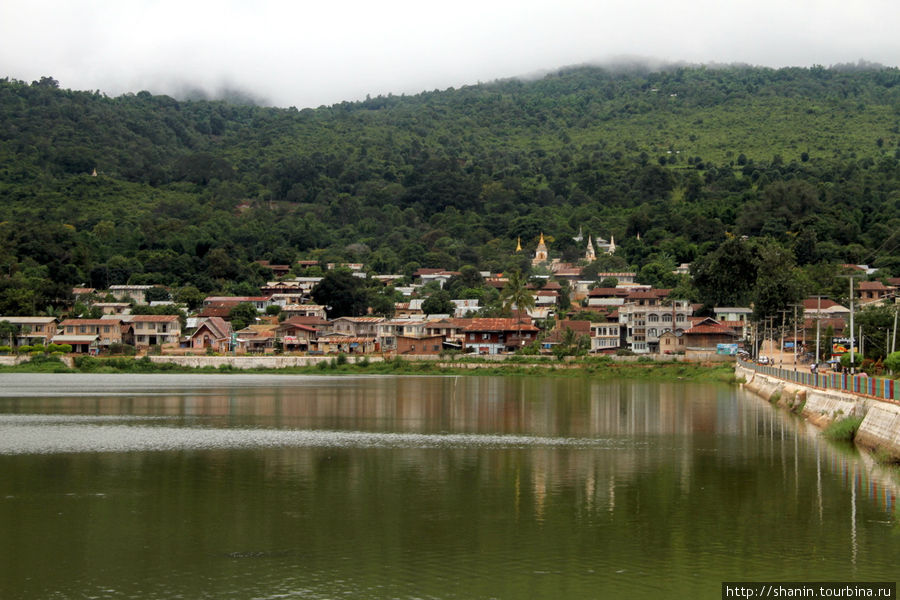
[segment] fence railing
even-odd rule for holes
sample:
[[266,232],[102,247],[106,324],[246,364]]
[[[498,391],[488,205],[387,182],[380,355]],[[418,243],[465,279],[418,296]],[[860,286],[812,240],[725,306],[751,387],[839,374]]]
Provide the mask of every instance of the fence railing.
[[740,366],[777,378],[808,386],[857,394],[887,401],[900,402],[900,384],[897,380],[861,375],[851,375],[846,372],[813,373],[806,371],[799,371],[783,369],[771,366],[761,365],[739,359]]

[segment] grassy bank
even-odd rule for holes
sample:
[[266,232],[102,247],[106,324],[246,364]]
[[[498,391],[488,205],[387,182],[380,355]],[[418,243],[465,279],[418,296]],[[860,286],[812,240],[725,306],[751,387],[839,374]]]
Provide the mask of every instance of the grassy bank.
[[341,355],[310,366],[269,369],[263,368],[241,369],[230,366],[193,368],[167,363],[156,363],[147,358],[136,359],[123,357],[97,358],[84,356],[75,358],[75,369],[70,369],[55,357],[37,357],[21,365],[0,367],[0,373],[23,372],[36,373],[209,373],[326,375],[355,374],[434,375],[505,375],[611,378],[631,378],[661,380],[679,380],[734,383],[734,369],[731,363],[704,364],[698,363],[642,361],[634,362],[618,362],[608,357],[588,357],[569,362],[531,357],[512,357],[504,362],[488,361],[475,357],[449,358],[444,361],[420,361],[397,358],[374,362],[364,359],[353,364]]

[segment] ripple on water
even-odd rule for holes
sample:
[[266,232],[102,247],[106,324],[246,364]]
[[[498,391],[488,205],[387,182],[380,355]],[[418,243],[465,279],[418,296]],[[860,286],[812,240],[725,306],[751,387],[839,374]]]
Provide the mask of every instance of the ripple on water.
[[635,442],[625,440],[507,435],[389,433],[308,430],[226,429],[126,425],[115,423],[119,418],[102,417],[80,418],[76,417],[2,416],[0,420],[0,454],[44,454],[74,452],[113,452],[294,447],[381,448],[462,448],[469,447],[492,448],[549,447],[620,448],[626,445],[633,446]]

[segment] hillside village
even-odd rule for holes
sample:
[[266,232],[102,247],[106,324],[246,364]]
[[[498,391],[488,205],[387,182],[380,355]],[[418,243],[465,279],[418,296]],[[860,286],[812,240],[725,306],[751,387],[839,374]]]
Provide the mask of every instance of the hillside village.
[[[312,300],[324,276],[291,276],[292,266],[258,262],[275,276],[253,296],[206,296],[194,310],[171,300],[162,285],[113,285],[105,290],[81,287],[72,290],[76,305],[64,316],[0,316],[8,351],[27,352],[47,348],[91,355],[136,354],[196,355],[201,354],[372,354],[414,356],[453,353],[495,355],[516,353],[555,354],[683,355],[688,359],[706,360],[740,352],[758,356],[766,348],[797,349],[805,353],[826,328],[838,346],[849,343],[847,325],[850,309],[826,297],[805,299],[789,321],[753,323],[751,307],[715,307],[712,316],[698,314],[703,306],[673,297],[672,291],[636,283],[635,272],[599,272],[590,279],[582,278],[586,264],[595,263],[598,253],[614,254],[616,241],[581,236],[574,238],[585,245],[581,266],[553,258],[542,233],[530,263],[537,275],[527,281],[518,274],[479,272],[483,285],[505,297],[503,316],[486,316],[477,298],[448,298],[445,312],[429,312],[428,299],[462,273],[438,268],[420,268],[410,277],[399,275],[374,276],[383,286],[393,286],[405,299],[394,304],[391,317],[377,316],[369,306],[366,314],[333,316],[330,307]],[[900,280],[861,281],[857,290],[856,304],[872,306],[896,303]],[[329,264],[326,270],[344,270],[361,279],[369,277],[362,264]],[[845,265],[849,272],[865,277],[865,265]],[[298,267],[316,267],[317,261],[298,261]],[[680,265],[677,273],[688,274],[689,265]],[[516,252],[524,252],[520,240]]]

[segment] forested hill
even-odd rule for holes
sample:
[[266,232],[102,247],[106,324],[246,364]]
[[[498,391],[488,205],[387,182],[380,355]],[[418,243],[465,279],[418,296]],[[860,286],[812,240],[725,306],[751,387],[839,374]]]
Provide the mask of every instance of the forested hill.
[[[0,79],[0,314],[30,313],[64,301],[72,284],[100,287],[126,282],[198,287],[202,291],[246,291],[270,275],[251,261],[263,258],[281,264],[302,257],[363,262],[376,272],[410,271],[416,266],[456,268],[469,264],[491,271],[529,265],[514,250],[517,237],[530,250],[542,230],[551,241],[551,253],[572,261],[583,249],[571,239],[581,227],[585,235],[614,237],[621,250],[611,266],[639,268],[646,282],[671,285],[670,269],[683,261],[703,265],[729,236],[749,235],[757,262],[766,251],[779,250],[787,268],[805,266],[801,292],[813,292],[831,284],[812,272],[815,265],[867,262],[884,268],[883,274],[900,275],[900,72],[896,69],[673,68],[663,72],[617,72],[582,66],[531,81],[511,80],[415,95],[380,97],[311,110],[281,109],[205,101],[179,101],[145,92],[113,98],[97,93],[64,90],[50,77],[31,83]],[[683,291],[708,301],[701,286]]]

